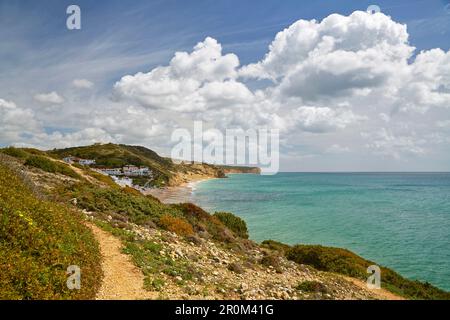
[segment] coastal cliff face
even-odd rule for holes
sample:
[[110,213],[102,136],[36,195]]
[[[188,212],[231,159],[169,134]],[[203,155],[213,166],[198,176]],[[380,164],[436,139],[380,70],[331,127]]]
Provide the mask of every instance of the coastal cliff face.
[[226,174],[261,174],[261,169],[257,167],[242,167],[244,166],[237,167],[225,166],[221,166],[222,171]]
[[226,178],[226,174],[260,174],[261,172],[260,168],[254,167],[243,167],[219,166],[207,164],[196,164],[184,165],[190,170],[177,171],[170,177],[168,185],[171,186],[179,186],[186,183],[201,180],[213,178]]
[[[386,290],[369,290],[365,285],[365,268],[372,263],[346,250],[311,246],[290,246],[273,241],[267,241],[259,244],[247,239],[248,230],[244,221],[230,213],[211,214],[191,203],[165,205],[155,198],[128,187],[120,188],[110,177],[99,174],[88,167],[64,163],[55,156],[59,151],[48,153],[39,150],[7,148],[0,151],[0,169],[2,173],[0,200],[0,229],[2,236],[13,240],[15,250],[23,250],[18,253],[3,247],[0,263],[2,274],[0,281],[0,298],[30,299],[87,298],[98,297],[104,299],[114,298],[207,299],[399,299],[403,297],[424,299],[449,298],[449,294],[430,285],[408,280],[388,269],[382,269],[389,274]],[[38,284],[58,271],[57,279],[63,279],[65,269],[39,268],[40,275],[32,281],[26,277],[26,272],[15,272],[44,261],[63,266],[79,263],[83,268],[89,268],[90,290],[77,296],[67,291],[61,283]],[[202,164],[194,165],[184,172],[168,172],[177,184],[199,177],[216,176],[228,172],[222,168]],[[51,248],[57,247],[62,236],[67,246],[81,253],[81,261],[73,261],[64,249],[57,255]],[[53,233],[39,243],[39,256],[32,254],[36,244],[27,237],[19,236],[24,232],[36,232],[41,238],[46,232]],[[130,148],[121,148],[125,154],[115,156],[115,164],[123,160]],[[3,221],[16,221],[16,230],[4,225]],[[125,289],[116,279],[132,279]],[[127,295],[127,287],[138,288],[134,295]],[[28,201],[11,201],[19,195]],[[28,259],[16,259],[29,251]],[[79,236],[86,240],[86,246],[80,245]],[[33,215],[37,207],[40,202],[39,215]],[[162,160],[159,167],[164,168],[168,163]],[[142,289],[149,294],[135,294]],[[100,264],[99,247],[103,257]],[[113,279],[114,287],[107,286]],[[90,225],[91,235],[85,227]],[[72,224],[65,227],[68,220]],[[154,157],[156,164],[160,160]]]
[[214,166],[206,164],[191,164],[189,165],[184,165],[185,170],[174,171],[170,177],[168,182],[168,186],[172,187],[179,186],[185,184],[189,182],[207,179],[214,178],[223,178],[225,177],[222,171],[218,168]]

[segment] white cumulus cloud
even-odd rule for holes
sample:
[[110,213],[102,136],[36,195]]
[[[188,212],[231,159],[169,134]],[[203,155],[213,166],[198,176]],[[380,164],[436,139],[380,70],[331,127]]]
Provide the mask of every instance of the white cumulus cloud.
[[247,77],[268,78],[275,80],[286,76],[297,69],[313,65],[320,67],[320,63],[327,63],[331,73],[338,74],[352,70],[352,63],[357,62],[355,68],[359,69],[364,63],[369,68],[378,61],[400,61],[410,56],[413,50],[408,44],[408,35],[406,26],[395,22],[389,17],[381,13],[371,14],[361,11],[357,11],[348,16],[333,14],[319,22],[315,20],[308,21],[304,20],[299,20],[277,34],[270,46],[269,51],[262,61],[244,67],[240,70],[240,74]]
[[38,127],[38,123],[35,118],[32,110],[18,107],[14,102],[0,99],[0,142],[6,142],[9,144],[13,144],[29,137],[31,133]]
[[94,83],[86,79],[74,79],[72,83],[73,86],[77,88],[84,89],[91,89],[94,85]]
[[35,100],[42,103],[51,104],[60,104],[64,103],[65,99],[56,92],[54,91],[49,93],[44,93],[36,94],[34,97]]
[[191,53],[183,52],[177,52],[170,62],[168,66],[156,68],[147,73],[139,73],[122,77],[114,86],[115,92],[119,97],[134,100],[146,107],[157,109],[164,109],[189,112],[200,111],[208,108],[206,95],[214,95],[218,91],[230,92],[233,87],[242,92],[235,93],[246,95],[244,86],[230,81],[236,77],[239,60],[235,54],[222,54],[222,47],[216,40],[209,37],[197,44]]

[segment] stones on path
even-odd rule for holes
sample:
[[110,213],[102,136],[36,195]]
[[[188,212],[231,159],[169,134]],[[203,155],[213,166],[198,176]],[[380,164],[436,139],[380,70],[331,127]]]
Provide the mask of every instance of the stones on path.
[[[230,249],[221,244],[194,236],[185,239],[167,231],[129,224],[132,233],[139,239],[145,239],[161,245],[160,255],[189,266],[192,271],[191,277],[176,275],[170,276],[161,271],[156,275],[165,282],[158,297],[166,299],[247,299],[252,300],[273,299],[371,299],[376,296],[369,291],[337,275],[320,272],[308,266],[300,265],[286,259],[282,256],[268,256],[267,252],[256,246],[246,251],[241,249]],[[316,281],[324,284],[330,290],[326,292],[304,292],[297,289],[298,284],[305,281]]]

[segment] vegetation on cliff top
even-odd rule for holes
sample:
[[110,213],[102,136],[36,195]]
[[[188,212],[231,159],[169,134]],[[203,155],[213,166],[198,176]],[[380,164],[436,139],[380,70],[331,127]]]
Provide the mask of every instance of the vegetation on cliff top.
[[[287,249],[284,246],[278,245],[283,251],[287,258],[300,264],[304,264],[312,266],[318,270],[337,273],[363,280],[368,278],[367,268],[377,263],[365,259],[348,250],[340,248],[326,247],[318,245],[296,245]],[[380,266],[381,270],[381,281],[382,287],[392,292],[411,299],[450,299],[450,294],[429,284],[410,280],[403,277],[391,269]]]
[[[0,298],[1,299],[93,299],[100,284],[101,275],[99,247],[91,233],[82,223],[82,216],[78,213],[55,203],[39,199],[22,180],[18,173],[7,167],[5,161],[0,161]],[[66,269],[72,265],[78,265],[82,271],[82,284],[80,290],[69,290],[66,285],[67,278]]]
[[61,163],[51,160],[43,156],[37,155],[31,155],[25,159],[25,165],[37,168],[47,172],[54,173],[58,173],[74,178],[80,178],[80,176],[71,169],[65,165]]
[[80,178],[80,176],[65,164],[52,160],[45,156],[43,152],[33,149],[23,149],[8,147],[9,148],[2,149],[1,152],[7,155],[23,160],[25,165],[31,167],[37,168],[50,173],[57,173],[68,176],[74,178]]
[[66,202],[72,198],[77,198],[77,207],[91,211],[101,213],[106,216],[109,215],[120,221],[136,223],[137,224],[156,223],[161,215],[166,214],[176,214],[173,209],[161,203],[153,197],[136,194],[125,189],[111,188],[99,188],[95,186],[84,183],[75,184],[61,187],[58,192],[61,200]]

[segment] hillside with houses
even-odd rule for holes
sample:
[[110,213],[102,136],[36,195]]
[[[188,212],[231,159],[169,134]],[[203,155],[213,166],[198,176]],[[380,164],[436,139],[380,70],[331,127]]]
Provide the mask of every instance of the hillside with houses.
[[144,147],[113,144],[109,143],[63,149],[55,149],[47,152],[48,154],[69,164],[80,166],[87,166],[98,173],[109,176],[118,184],[124,186],[133,186],[137,188],[150,188],[157,187],[176,186],[194,180],[206,178],[223,178],[227,172],[259,173],[259,168],[249,167],[239,167],[217,166],[204,163],[195,163],[191,164],[187,163],[175,164],[171,159],[160,156],[153,151]]
[[127,176],[131,177],[146,176],[150,177],[153,175],[151,170],[148,167],[144,166],[126,165],[122,167],[111,168],[105,167],[94,167],[96,164],[96,160],[92,159],[84,159],[72,156],[63,157],[63,161],[69,164],[77,164],[85,166],[92,166],[93,170],[106,175],[115,176]]
[[139,177],[148,179],[143,188],[147,187],[153,179],[153,171],[148,168],[149,167],[144,166],[126,165],[122,167],[115,167],[111,168],[100,166],[96,166],[96,159],[85,159],[77,157],[72,156],[68,156],[61,159],[68,164],[77,164],[83,166],[89,166],[94,171],[103,175],[111,177],[113,181],[117,184],[122,187],[126,186],[135,188],[139,190],[141,186],[137,185],[133,179]]

